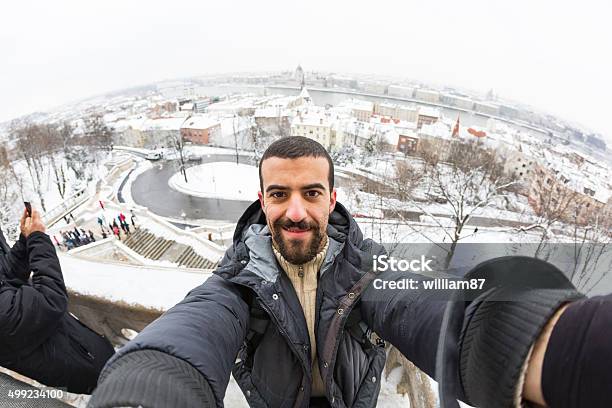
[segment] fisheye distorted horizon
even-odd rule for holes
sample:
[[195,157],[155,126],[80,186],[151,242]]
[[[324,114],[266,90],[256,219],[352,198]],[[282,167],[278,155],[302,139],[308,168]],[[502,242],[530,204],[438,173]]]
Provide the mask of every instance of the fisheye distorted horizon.
[[608,53],[612,29],[606,20],[611,6],[602,1],[518,2],[500,4],[483,1],[465,2],[438,1],[428,2],[312,2],[288,5],[282,1],[214,3],[184,2],[160,4],[139,1],[124,3],[113,1],[98,4],[57,1],[6,4],[0,31],[0,55],[4,56],[0,80],[0,122],[98,94],[170,79],[226,72],[253,72],[291,70],[299,63],[304,69],[340,73],[360,73],[380,76],[391,75],[435,85],[446,85],[484,93],[491,89],[500,97],[526,104],[584,126],[612,141],[612,124],[608,119],[607,97],[612,88],[612,56]]

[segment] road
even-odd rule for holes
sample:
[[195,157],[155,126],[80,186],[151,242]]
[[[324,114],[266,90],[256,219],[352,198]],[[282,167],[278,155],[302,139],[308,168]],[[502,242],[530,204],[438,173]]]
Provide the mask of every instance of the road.
[[[178,171],[178,161],[160,161],[155,163],[153,168],[139,175],[132,184],[131,189],[132,197],[135,203],[144,206],[157,215],[176,218],[220,220],[232,222],[236,222],[252,201],[240,201],[195,197],[187,195],[171,189],[168,185],[168,179]],[[187,167],[200,164],[222,161],[235,161],[235,155],[211,155],[203,157],[201,162],[188,162]],[[251,164],[248,157],[240,157],[240,163]],[[252,197],[254,201],[258,197]]]

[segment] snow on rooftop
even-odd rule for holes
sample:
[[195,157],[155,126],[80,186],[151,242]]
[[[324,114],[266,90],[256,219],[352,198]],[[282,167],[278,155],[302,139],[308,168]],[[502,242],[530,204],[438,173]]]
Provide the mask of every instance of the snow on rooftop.
[[179,130],[186,118],[183,117],[172,117],[168,118],[163,118],[149,119],[143,123],[143,130]]
[[259,118],[273,118],[285,116],[289,116],[289,111],[279,106],[278,107],[274,106],[266,106],[268,107],[259,108],[255,110],[254,117]]
[[304,99],[311,99],[311,98],[308,91],[306,87],[303,87],[301,91],[299,97],[303,98]]
[[185,129],[207,129],[220,124],[219,120],[213,117],[206,115],[195,115],[186,119],[180,128]]
[[451,139],[451,132],[450,127],[439,121],[431,124],[423,124],[418,134],[422,137],[434,137],[446,139]]
[[436,108],[431,107],[427,106],[423,106],[419,107],[419,115],[432,117],[439,118],[440,116],[440,111]]
[[295,117],[292,122],[292,126],[304,125],[307,126],[331,127],[331,124],[328,116],[323,114],[315,113],[305,113],[307,114],[302,114]]

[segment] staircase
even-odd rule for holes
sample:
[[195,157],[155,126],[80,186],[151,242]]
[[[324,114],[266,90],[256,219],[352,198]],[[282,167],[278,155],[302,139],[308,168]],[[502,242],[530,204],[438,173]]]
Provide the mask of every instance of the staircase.
[[194,268],[207,269],[211,269],[216,268],[217,262],[213,262],[199,255],[190,247],[186,247],[186,248],[177,259],[176,261],[180,266],[184,266]]
[[196,253],[192,247],[163,238],[156,235],[143,228],[139,228],[134,230],[123,242],[128,247],[145,258],[156,260],[164,259],[176,263],[180,266],[184,266],[188,268],[205,269],[211,269],[215,268],[218,262],[207,259]]

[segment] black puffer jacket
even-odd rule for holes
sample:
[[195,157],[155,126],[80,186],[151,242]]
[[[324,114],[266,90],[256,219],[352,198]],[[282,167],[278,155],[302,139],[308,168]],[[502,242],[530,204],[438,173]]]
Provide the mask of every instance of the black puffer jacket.
[[99,373],[114,351],[109,341],[91,330],[67,312],[68,297],[54,246],[47,235],[41,232],[34,232],[26,238],[22,235],[10,249],[0,231],[0,365],[50,386],[65,387],[68,391],[78,393],[90,393],[95,387]]
[[[234,245],[227,252],[215,274],[202,285],[191,291],[184,300],[150,325],[111,359],[100,377],[100,388],[94,395],[91,406],[112,406],[110,402],[125,387],[126,378],[135,378],[127,372],[125,356],[136,355],[144,350],[157,350],[187,362],[203,375],[212,389],[217,406],[222,406],[231,371],[252,407],[308,407],[311,391],[310,346],[306,323],[297,297],[291,283],[277,263],[271,248],[271,237],[259,204],[255,201],[240,219],[234,237]],[[344,207],[338,203],[329,220],[328,233],[330,245],[321,269],[317,293],[317,318],[315,330],[320,371],[326,386],[327,398],[332,407],[371,407],[376,405],[385,358],[384,349],[359,340],[346,327],[347,320],[355,306],[359,304],[364,321],[397,346],[407,355],[419,361],[433,374],[436,343],[443,304],[431,315],[422,315],[433,303],[410,309],[395,302],[395,295],[379,296],[368,302],[359,301],[375,276],[372,270],[372,256],[385,253],[382,246],[362,236],[358,226]],[[249,304],[245,299],[252,294],[272,320],[253,354],[249,356],[244,338],[249,331]],[[399,324],[402,319],[415,317],[415,312],[423,326],[430,325],[422,334],[411,333],[408,326]],[[138,397],[127,397],[115,400],[115,404],[138,401]],[[417,347],[411,345],[416,341],[427,343]],[[134,386],[124,392],[135,394]]]

